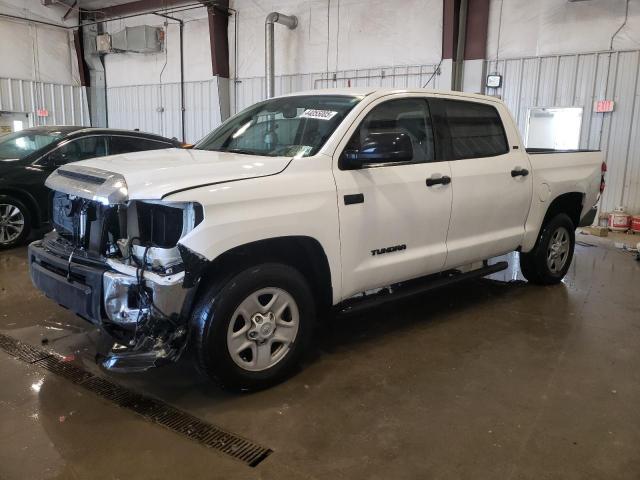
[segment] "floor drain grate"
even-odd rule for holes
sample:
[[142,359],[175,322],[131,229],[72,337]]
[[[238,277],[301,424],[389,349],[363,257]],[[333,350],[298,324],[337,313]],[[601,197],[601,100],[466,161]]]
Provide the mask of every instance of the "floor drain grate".
[[34,364],[66,379],[121,407],[126,408],[140,415],[149,421],[163,426],[203,445],[223,453],[252,467],[256,466],[271,454],[272,450],[252,442],[199,419],[164,402],[130,390],[91,373],[60,358],[0,333],[0,348],[10,355],[29,363]]
[[81,384],[93,376],[94,375],[55,356],[49,356],[34,363],[38,366],[44,368],[49,371],[77,384]]
[[11,337],[0,334],[0,348],[10,355],[28,363],[34,363],[50,356],[50,354],[46,352],[31,346],[31,345],[21,342]]

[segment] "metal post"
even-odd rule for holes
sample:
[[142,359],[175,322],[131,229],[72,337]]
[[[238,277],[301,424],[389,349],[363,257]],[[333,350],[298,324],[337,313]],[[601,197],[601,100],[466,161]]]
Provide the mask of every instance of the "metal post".
[[298,21],[296,16],[290,16],[281,14],[277,12],[273,12],[266,16],[265,25],[265,93],[267,98],[272,98],[275,94],[275,88],[274,79],[275,75],[274,70],[274,26],[276,22],[286,26],[290,29],[294,29],[297,27]]

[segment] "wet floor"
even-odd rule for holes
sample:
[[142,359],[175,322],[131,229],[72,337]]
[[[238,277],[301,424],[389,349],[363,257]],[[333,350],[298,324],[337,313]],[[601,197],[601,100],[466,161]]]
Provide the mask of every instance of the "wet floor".
[[0,332],[61,354],[74,354],[78,364],[113,381],[161,399],[193,415],[275,450],[273,454],[254,469],[147,421],[43,369],[20,362],[0,352],[0,479],[226,478],[410,479],[419,478],[529,479],[640,478],[640,265],[631,253],[615,248],[611,241],[579,235],[576,258],[563,285],[536,288],[521,281],[517,269],[501,272],[488,279],[462,284],[351,318],[326,320],[305,368],[287,383],[252,395],[230,395],[207,383],[186,361],[142,374],[118,375],[101,372],[92,361],[98,336],[87,323],[47,300],[31,286],[26,269],[26,248],[0,253]]

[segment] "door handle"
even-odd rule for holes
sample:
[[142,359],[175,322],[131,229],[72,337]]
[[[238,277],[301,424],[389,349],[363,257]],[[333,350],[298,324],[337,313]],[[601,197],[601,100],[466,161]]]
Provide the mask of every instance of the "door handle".
[[360,203],[364,203],[364,194],[360,193],[358,194],[354,194],[344,195],[344,201],[345,205],[350,205]]
[[530,172],[526,169],[522,168],[516,168],[518,169],[513,169],[511,172],[511,176],[515,178],[515,177],[520,176],[526,177],[529,173]]
[[426,183],[427,187],[429,187],[440,184],[443,185],[447,185],[451,183],[451,178],[448,176],[443,176],[439,177],[431,177],[426,179]]

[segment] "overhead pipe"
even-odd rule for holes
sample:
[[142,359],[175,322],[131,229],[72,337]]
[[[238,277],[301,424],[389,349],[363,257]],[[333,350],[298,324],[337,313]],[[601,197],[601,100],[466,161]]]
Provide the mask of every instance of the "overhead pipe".
[[292,30],[296,28],[298,24],[298,20],[296,16],[285,15],[277,12],[270,12],[265,19],[265,83],[266,97],[271,98],[275,95],[274,72],[274,25],[277,23],[284,25]]

